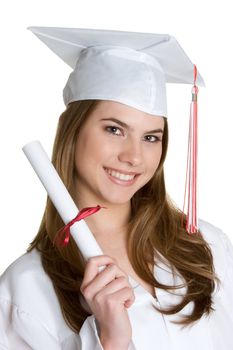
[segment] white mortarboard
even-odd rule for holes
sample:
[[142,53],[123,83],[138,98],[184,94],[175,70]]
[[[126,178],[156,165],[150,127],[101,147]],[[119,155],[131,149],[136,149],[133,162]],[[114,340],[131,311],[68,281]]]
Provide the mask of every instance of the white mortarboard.
[[196,85],[205,86],[203,79],[192,62],[174,37],[167,34],[159,34],[96,29],[43,27],[30,27],[28,28],[55,53],[73,69],[62,93],[66,107],[70,102],[89,99],[110,100],[119,102],[153,115],[168,117],[167,112],[166,83],[176,83],[193,84],[192,95],[192,107],[190,117],[188,178],[186,182],[188,187],[188,208],[186,228],[189,233],[197,232],[196,187],[197,167],[197,95],[198,89]]
[[[159,34],[93,29],[39,27],[30,27],[28,28],[55,53],[73,69],[68,80],[63,92],[64,101],[66,106],[73,101],[88,99],[94,99],[111,100],[123,103],[148,113],[167,117],[166,82],[193,84],[193,64],[174,37],[167,34]],[[204,86],[204,81],[198,72],[197,79],[197,85]]]

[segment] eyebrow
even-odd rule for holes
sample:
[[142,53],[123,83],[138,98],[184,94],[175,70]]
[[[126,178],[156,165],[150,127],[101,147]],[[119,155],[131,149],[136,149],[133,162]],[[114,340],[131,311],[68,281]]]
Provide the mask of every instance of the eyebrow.
[[[129,126],[125,123],[115,118],[105,118],[100,120],[101,121],[112,121],[120,125],[128,130],[133,130],[133,128]],[[151,130],[149,131],[144,132],[146,133],[162,133],[163,135],[163,129],[159,128],[157,129]]]

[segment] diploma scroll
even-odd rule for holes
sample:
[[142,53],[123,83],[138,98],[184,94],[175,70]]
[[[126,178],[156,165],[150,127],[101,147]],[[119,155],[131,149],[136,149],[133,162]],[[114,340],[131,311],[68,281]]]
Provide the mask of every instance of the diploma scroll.
[[[55,207],[65,224],[69,223],[78,213],[79,211],[77,207],[50,160],[47,155],[40,142],[38,141],[32,141],[24,146],[22,149],[42,183]],[[85,260],[86,260],[94,256],[102,255],[103,253],[93,235],[84,220],[77,221],[70,228],[70,233],[78,246]],[[104,268],[100,268],[101,271]]]

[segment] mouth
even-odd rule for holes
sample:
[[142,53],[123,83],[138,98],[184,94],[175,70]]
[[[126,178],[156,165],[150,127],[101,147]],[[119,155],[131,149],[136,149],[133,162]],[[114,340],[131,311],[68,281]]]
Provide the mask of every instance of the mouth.
[[122,172],[118,170],[108,168],[104,167],[104,169],[108,176],[111,181],[118,184],[123,185],[130,185],[134,183],[139,175],[140,175],[139,173],[127,172]]

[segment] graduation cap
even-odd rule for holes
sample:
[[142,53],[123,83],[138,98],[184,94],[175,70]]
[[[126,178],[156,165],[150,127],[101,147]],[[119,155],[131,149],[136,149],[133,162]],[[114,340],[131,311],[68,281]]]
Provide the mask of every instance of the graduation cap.
[[188,202],[186,230],[190,233],[198,232],[196,193],[197,157],[197,96],[198,90],[197,85],[205,86],[203,79],[192,62],[174,37],[167,34],[158,34],[96,29],[74,28],[37,27],[28,27],[31,31],[57,55],[73,69],[63,91],[63,96],[66,107],[70,102],[81,100],[91,99],[110,100],[119,102],[156,116],[168,117],[167,112],[166,83],[174,83],[193,84],[191,110],[190,116],[189,149],[187,172]]

